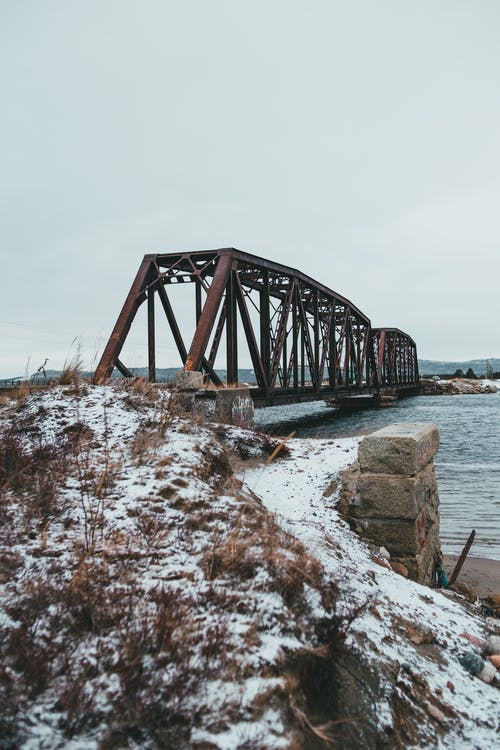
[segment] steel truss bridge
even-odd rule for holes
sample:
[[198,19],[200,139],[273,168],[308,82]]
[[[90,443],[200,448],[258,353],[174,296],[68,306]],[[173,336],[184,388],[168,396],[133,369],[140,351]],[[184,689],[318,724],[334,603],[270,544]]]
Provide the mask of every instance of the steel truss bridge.
[[[224,357],[227,385],[238,383],[238,350],[245,348],[246,357],[250,356],[257,386],[250,390],[256,406],[324,399],[337,400],[363,395],[381,396],[410,394],[418,389],[419,381],[416,346],[411,337],[396,328],[373,328],[368,317],[347,299],[295,269],[231,248],[208,251],[145,255],[95,373],[97,382],[110,377],[115,366],[125,378],[133,375],[119,357],[133,321],[141,305],[145,302],[147,309],[148,369],[150,382],[156,382],[156,350],[155,299],[159,300],[185,370],[200,370],[207,384],[223,385],[216,371]],[[172,298],[174,285],[194,285],[194,295],[190,295],[196,325],[192,339],[187,343],[179,325]]]

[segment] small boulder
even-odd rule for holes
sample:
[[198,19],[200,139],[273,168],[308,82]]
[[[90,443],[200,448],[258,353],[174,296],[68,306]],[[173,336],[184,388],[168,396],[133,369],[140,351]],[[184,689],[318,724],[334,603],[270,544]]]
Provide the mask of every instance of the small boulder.
[[500,654],[494,654],[489,657],[489,660],[497,670],[500,669]]
[[477,676],[484,669],[485,663],[481,657],[477,654],[473,652],[465,652],[459,659],[460,664],[472,675]]
[[500,654],[500,636],[496,635],[491,635],[488,639],[486,646],[486,652],[489,654]]
[[426,708],[428,714],[437,721],[442,724],[446,722],[446,718],[442,711],[434,705],[430,703],[427,703]]
[[500,594],[495,594],[497,595],[492,595],[487,597],[484,601],[487,607],[492,610],[493,614],[497,617],[500,617]]
[[492,664],[490,662],[486,662],[484,668],[477,675],[477,677],[486,683],[491,683],[495,679],[496,675],[496,667]]
[[405,565],[399,562],[395,561],[390,561],[390,565],[393,570],[400,575],[401,575],[406,578],[407,578],[409,574],[408,569]]

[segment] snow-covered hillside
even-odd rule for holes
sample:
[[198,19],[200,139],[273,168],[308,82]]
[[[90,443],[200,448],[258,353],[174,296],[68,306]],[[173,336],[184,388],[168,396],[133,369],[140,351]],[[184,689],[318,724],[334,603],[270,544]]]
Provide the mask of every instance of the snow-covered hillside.
[[265,461],[278,442],[251,432],[208,423],[198,414],[183,415],[169,393],[140,383],[98,387],[82,384],[52,388],[2,406],[0,430],[0,748],[90,748],[307,749],[335,747],[496,747],[498,739],[498,681],[488,685],[467,673],[459,661],[464,651],[478,652],[497,624],[441,594],[403,579],[384,567],[338,516],[335,507],[339,472],[355,459],[358,439],[291,441],[270,465]]

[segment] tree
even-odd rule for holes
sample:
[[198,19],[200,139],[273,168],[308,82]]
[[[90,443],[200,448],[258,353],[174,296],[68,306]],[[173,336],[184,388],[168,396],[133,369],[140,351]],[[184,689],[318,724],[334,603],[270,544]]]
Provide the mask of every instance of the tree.
[[477,379],[477,377],[472,368],[470,367],[469,367],[465,375],[466,378],[471,379]]

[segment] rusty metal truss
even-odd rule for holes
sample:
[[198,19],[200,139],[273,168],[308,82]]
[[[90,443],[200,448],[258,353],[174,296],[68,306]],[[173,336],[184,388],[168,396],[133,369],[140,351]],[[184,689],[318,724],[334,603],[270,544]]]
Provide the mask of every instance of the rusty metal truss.
[[[238,350],[243,332],[258,386],[251,392],[257,405],[350,395],[403,390],[418,387],[418,368],[415,342],[398,329],[373,329],[368,317],[345,298],[297,270],[232,248],[209,251],[145,255],[95,373],[97,381],[108,378],[115,367],[126,377],[132,374],[120,359],[121,351],[139,307],[146,302],[148,322],[148,369],[150,382],[156,381],[155,299],[159,300],[185,370],[200,370],[214,385],[222,385],[216,370],[216,360],[220,350],[225,349],[226,382],[232,384],[238,381]],[[170,289],[178,284],[194,284],[195,333],[190,343],[185,341],[172,303]]]

